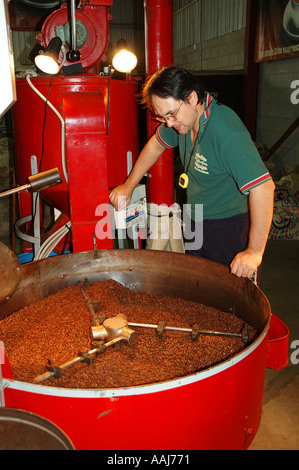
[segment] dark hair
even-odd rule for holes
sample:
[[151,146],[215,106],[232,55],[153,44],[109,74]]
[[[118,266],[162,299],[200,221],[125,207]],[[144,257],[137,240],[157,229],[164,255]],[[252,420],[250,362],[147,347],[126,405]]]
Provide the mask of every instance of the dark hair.
[[163,98],[173,97],[174,99],[186,101],[192,91],[196,91],[198,98],[198,103],[202,103],[205,98],[206,93],[202,85],[199,81],[197,77],[193,75],[184,69],[176,66],[167,66],[169,67],[164,67],[154,73],[147,78],[143,87],[141,95],[142,96],[141,103],[145,105],[152,110],[151,99],[153,95]]

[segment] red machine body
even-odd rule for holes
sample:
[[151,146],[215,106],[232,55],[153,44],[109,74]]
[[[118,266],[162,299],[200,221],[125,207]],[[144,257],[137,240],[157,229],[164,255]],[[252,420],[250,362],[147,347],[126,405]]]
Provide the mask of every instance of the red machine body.
[[[100,217],[96,216],[96,208],[101,204],[106,204],[109,208],[109,190],[124,181],[128,173],[127,164],[128,152],[132,153],[132,161],[136,159],[138,152],[138,117],[136,99],[138,79],[110,80],[109,107],[108,103],[108,77],[91,74],[70,77],[58,76],[53,79],[49,96],[49,100],[62,116],[65,124],[65,150],[66,162],[69,178],[68,185],[65,179],[62,167],[61,136],[61,122],[52,109],[48,108],[45,122],[44,143],[42,138],[45,115],[45,103],[30,87],[25,79],[17,79],[18,100],[13,110],[14,120],[17,182],[21,185],[26,181],[26,177],[31,174],[30,159],[31,155],[36,155],[40,171],[55,167],[59,169],[64,183],[42,191],[41,197],[58,209],[71,220],[72,230],[73,252],[93,250],[93,234]],[[32,213],[31,194],[24,191],[20,196],[20,206],[21,218]],[[39,77],[31,80],[36,89],[46,97],[49,90],[50,78]],[[113,248],[112,236],[99,241],[99,248]],[[103,212],[103,218],[109,223],[109,214]],[[42,145],[44,149],[42,159]]]
[[[255,345],[237,361],[231,361],[205,372],[200,372],[189,377],[163,383],[125,389],[99,390],[72,390],[8,381],[5,391],[6,406],[25,410],[39,415],[51,421],[69,437],[77,450],[138,450],[238,450],[247,449],[257,432],[260,422],[264,386],[266,338]],[[126,431],[120,423],[125,423]]]
[[[108,7],[113,4],[112,0],[92,0],[82,2],[82,6],[76,13],[76,19],[87,32],[87,37],[84,43],[79,49],[81,55],[80,64],[88,72],[80,75],[58,75],[53,78],[42,76],[30,79],[17,79],[17,102],[13,109],[15,139],[17,184],[22,185],[31,174],[30,157],[35,154],[39,171],[57,167],[63,178],[63,184],[41,192],[41,198],[60,210],[64,215],[57,224],[57,228],[69,218],[72,226],[72,252],[93,250],[94,246],[94,233],[97,224],[97,233],[103,234],[98,242],[98,248],[113,248],[109,202],[109,190],[125,181],[128,173],[128,158],[133,164],[138,155],[138,113],[137,108],[138,80],[126,75],[125,80],[119,80],[95,73],[88,73],[95,64],[104,59],[108,43],[108,22],[111,18],[108,12]],[[58,27],[65,28],[69,20],[67,7],[65,2],[61,8],[55,11],[46,19],[41,32],[37,37],[46,48],[51,39],[56,36]],[[30,193],[23,192],[19,197],[21,219],[33,213]],[[46,105],[40,94],[48,100],[58,113]],[[103,226],[99,228],[100,219]],[[71,65],[66,61],[65,66]],[[101,210],[96,209],[101,205]]]

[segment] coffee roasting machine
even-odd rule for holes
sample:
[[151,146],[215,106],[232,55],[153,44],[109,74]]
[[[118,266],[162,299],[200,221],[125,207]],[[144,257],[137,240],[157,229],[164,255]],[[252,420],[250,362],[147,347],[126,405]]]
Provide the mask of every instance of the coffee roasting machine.
[[[268,300],[252,281],[232,276],[226,267],[213,262],[182,254],[147,250],[114,249],[112,237],[95,237],[95,226],[102,225],[108,235],[112,222],[110,216],[97,210],[99,205],[109,208],[109,190],[124,181],[138,154],[138,121],[137,98],[139,79],[127,74],[118,79],[111,72],[99,74],[99,63],[105,61],[108,44],[111,0],[84,0],[71,3],[71,16],[66,1],[46,19],[38,38],[41,49],[46,51],[53,38],[68,51],[59,51],[60,70],[53,78],[40,74],[17,79],[17,102],[13,107],[16,155],[16,177],[18,186],[25,186],[30,176],[54,168],[60,173],[59,184],[39,189],[40,198],[56,208],[60,214],[48,236],[56,239],[55,250],[60,254],[67,245],[73,252],[20,265],[16,256],[6,248],[0,247],[0,253],[8,267],[0,285],[0,321],[21,308],[69,286],[80,286],[91,315],[96,313],[85,289],[87,283],[111,278],[134,290],[162,294],[202,303],[234,314],[258,330],[254,341],[249,341],[246,328],[238,334],[244,344],[242,352],[206,370],[173,380],[148,385],[115,389],[67,389],[47,386],[47,378],[63,371],[64,366],[44,372],[33,384],[16,381],[3,345],[0,358],[0,393],[2,409],[32,413],[34,423],[40,417],[48,420],[70,439],[69,449],[247,449],[257,432],[261,417],[265,367],[281,368],[287,364],[287,329],[271,311]],[[172,63],[172,0],[145,0],[146,72],[150,73],[164,65]],[[115,318],[100,319],[95,315],[92,331],[95,339],[107,341],[93,353],[103,353],[111,345],[123,340],[130,345],[137,341],[135,328],[154,328],[161,337],[166,329],[174,329],[173,325],[157,324],[137,325],[115,312]],[[173,153],[166,151],[153,167],[147,185],[147,200],[155,204],[173,205]],[[17,227],[25,226],[24,232],[28,241],[33,235],[33,212],[39,203],[32,205],[32,193],[25,187],[18,195],[21,218]],[[192,341],[202,334],[226,334],[203,331],[198,325],[186,330]],[[147,118],[148,137],[154,132],[154,122],[148,113]],[[74,358],[73,362],[93,359],[90,355]],[[282,330],[284,334],[283,343],[276,341]],[[47,127],[43,132],[46,111]]]
[[[42,191],[39,197],[59,210],[61,214],[51,232],[60,229],[69,221],[72,253],[93,249],[95,240],[95,226],[107,236],[97,236],[98,248],[113,248],[109,207],[109,190],[124,181],[138,154],[138,114],[137,99],[139,79],[123,72],[121,79],[108,67],[108,73],[99,73],[99,67],[105,64],[109,35],[109,23],[112,19],[108,8],[113,4],[113,0],[86,0],[79,2],[79,7],[70,11],[75,17],[71,23],[77,26],[76,45],[65,43],[69,26],[69,10],[66,1],[46,19],[37,38],[46,51],[52,39],[61,37],[67,51],[65,59],[61,49],[58,60],[63,66],[60,72],[53,77],[39,73],[36,77],[27,76],[16,81],[18,99],[13,109],[16,155],[16,181],[20,186],[32,172],[57,167],[63,179],[62,185]],[[145,5],[147,24],[146,52],[148,73],[172,61],[172,1],[147,1]],[[157,204],[163,203],[169,205],[173,204],[173,169],[172,152],[165,153],[151,172],[148,184],[148,201]],[[24,192],[19,195],[20,218],[19,226],[28,231],[32,209],[31,194]],[[149,116],[148,131],[150,136],[154,130],[155,120]],[[36,159],[33,170],[32,159]],[[78,48],[78,55],[72,52]],[[46,123],[46,129],[43,135],[43,127]]]

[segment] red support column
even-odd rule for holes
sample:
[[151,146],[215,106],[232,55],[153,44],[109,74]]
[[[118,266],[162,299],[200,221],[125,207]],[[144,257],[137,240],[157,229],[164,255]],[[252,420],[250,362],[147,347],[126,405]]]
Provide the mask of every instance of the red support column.
[[[146,73],[151,74],[162,67],[173,64],[173,9],[172,0],[144,0],[145,20],[145,41],[146,63]],[[174,171],[173,150],[165,150],[157,162],[149,172],[151,176],[148,180],[148,201],[157,204],[164,204],[171,205],[174,201]],[[149,138],[154,133],[158,123],[148,111],[147,120],[147,133]]]

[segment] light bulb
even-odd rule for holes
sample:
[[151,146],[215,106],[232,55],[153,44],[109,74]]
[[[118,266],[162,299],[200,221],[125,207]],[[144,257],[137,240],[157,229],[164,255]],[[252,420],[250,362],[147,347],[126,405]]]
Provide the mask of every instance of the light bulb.
[[131,72],[136,66],[137,64],[137,59],[136,55],[129,51],[125,49],[122,49],[115,55],[112,61],[113,68],[120,72],[127,73]]
[[57,74],[59,71],[59,66],[58,59],[60,51],[62,46],[62,40],[58,37],[53,37],[50,42],[49,45],[45,51],[37,55],[34,60],[37,67],[43,72],[49,74]]

